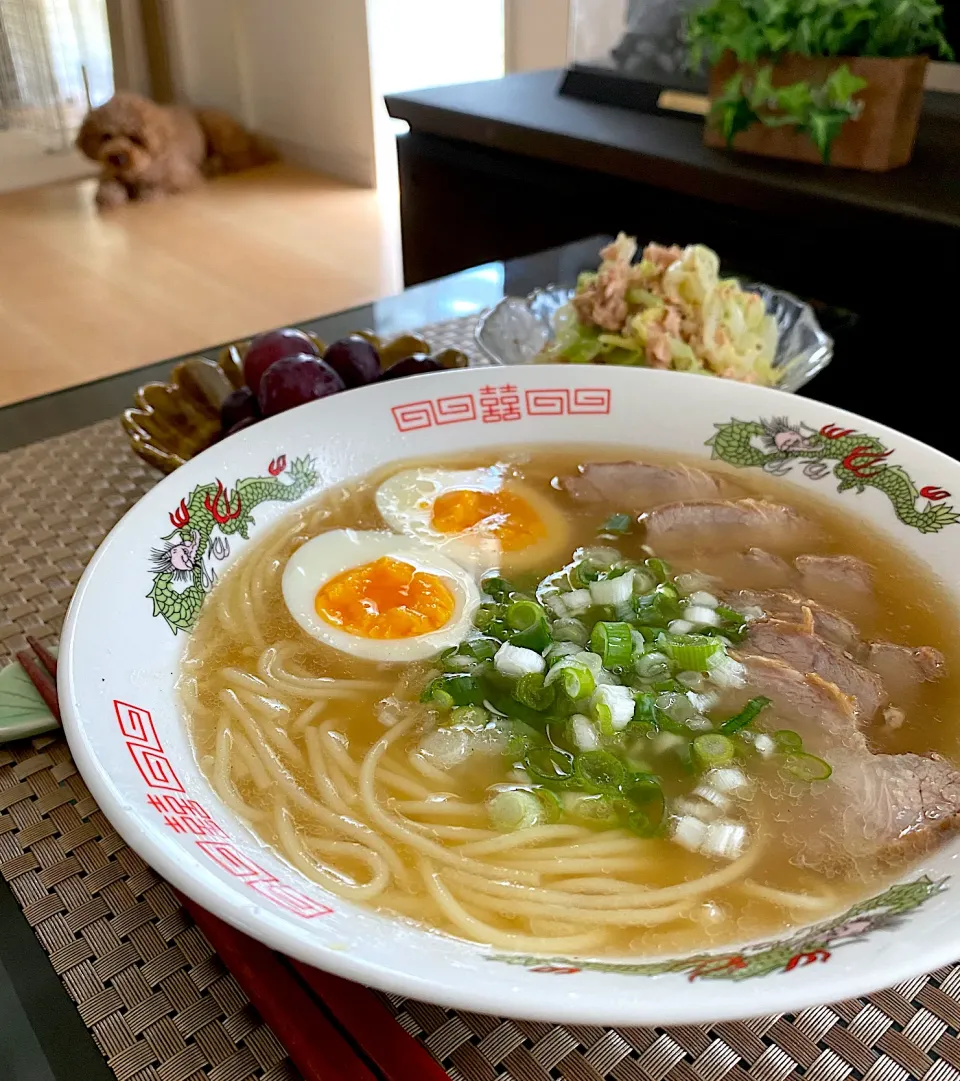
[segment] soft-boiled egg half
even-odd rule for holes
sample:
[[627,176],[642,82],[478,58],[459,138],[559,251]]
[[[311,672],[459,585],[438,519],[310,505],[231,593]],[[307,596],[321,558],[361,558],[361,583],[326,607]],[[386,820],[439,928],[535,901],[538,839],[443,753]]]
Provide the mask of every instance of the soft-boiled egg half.
[[428,658],[466,638],[481,597],[475,581],[462,566],[413,538],[387,532],[340,529],[318,535],[299,548],[288,560],[282,579],[283,598],[291,615],[308,634],[336,649],[362,659],[383,662],[405,662]]
[[399,472],[380,485],[374,498],[382,518],[391,527],[445,553],[464,566],[476,570],[502,567],[509,571],[547,563],[568,547],[568,526],[562,514],[546,498],[525,485],[505,476],[501,466],[462,470],[450,470],[421,467]]

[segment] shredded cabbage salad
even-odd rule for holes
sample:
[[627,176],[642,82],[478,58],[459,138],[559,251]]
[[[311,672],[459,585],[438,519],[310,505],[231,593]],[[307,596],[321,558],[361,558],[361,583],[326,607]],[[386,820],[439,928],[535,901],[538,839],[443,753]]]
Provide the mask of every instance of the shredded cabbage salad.
[[639,262],[634,262],[638,247],[635,239],[622,234],[601,252],[600,270],[581,274],[574,297],[555,314],[555,338],[537,358],[542,362],[601,363],[699,372],[755,384],[774,385],[779,377],[773,366],[778,338],[775,319],[767,313],[762,297],[744,290],[736,280],[720,278],[718,255],[703,245],[675,246],[647,245]]

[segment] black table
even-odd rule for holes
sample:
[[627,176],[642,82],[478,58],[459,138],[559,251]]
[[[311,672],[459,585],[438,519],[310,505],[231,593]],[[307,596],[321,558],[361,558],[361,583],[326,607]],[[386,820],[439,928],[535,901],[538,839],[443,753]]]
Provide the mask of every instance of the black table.
[[[73,1005],[6,886],[0,884],[0,1080],[5,1081],[110,1081],[114,1075],[106,1066]],[[302,324],[328,341],[355,329],[370,328],[385,335],[482,310],[503,295],[522,295],[545,283],[572,284],[581,270],[595,266],[603,238],[593,238],[506,263],[491,263],[409,290],[396,297]],[[131,402],[134,390],[145,382],[164,378],[180,357],[0,409],[0,451],[45,439],[116,415]],[[803,393],[871,417],[883,407],[884,395],[863,379],[849,361],[847,351],[856,347],[857,330],[848,317],[825,311],[823,320],[838,337],[838,354],[830,371],[818,377]],[[954,429],[929,431],[923,413],[910,411],[902,416],[901,428],[955,455],[960,449]],[[802,420],[802,405],[778,407]]]

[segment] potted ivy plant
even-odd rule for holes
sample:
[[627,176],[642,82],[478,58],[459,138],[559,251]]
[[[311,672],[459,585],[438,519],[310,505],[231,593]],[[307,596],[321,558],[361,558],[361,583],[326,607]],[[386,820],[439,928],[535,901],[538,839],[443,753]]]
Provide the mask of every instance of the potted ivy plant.
[[692,63],[712,62],[706,143],[769,156],[878,171],[902,167],[912,156],[922,104],[924,77],[929,55],[953,58],[942,25],[943,10],[938,0],[712,0],[690,14],[687,30]]

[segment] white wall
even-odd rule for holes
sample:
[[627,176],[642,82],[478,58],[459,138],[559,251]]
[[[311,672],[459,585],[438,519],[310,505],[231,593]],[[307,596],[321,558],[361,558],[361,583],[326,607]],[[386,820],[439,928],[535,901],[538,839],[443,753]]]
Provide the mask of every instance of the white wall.
[[[573,0],[504,0],[506,52],[506,70],[511,73],[565,67],[567,62],[569,30]],[[598,0],[580,0],[581,7],[594,5]]]
[[168,0],[175,85],[181,98],[193,104],[224,108],[275,142],[286,159],[367,187],[375,184],[375,149],[370,65],[364,0]]

